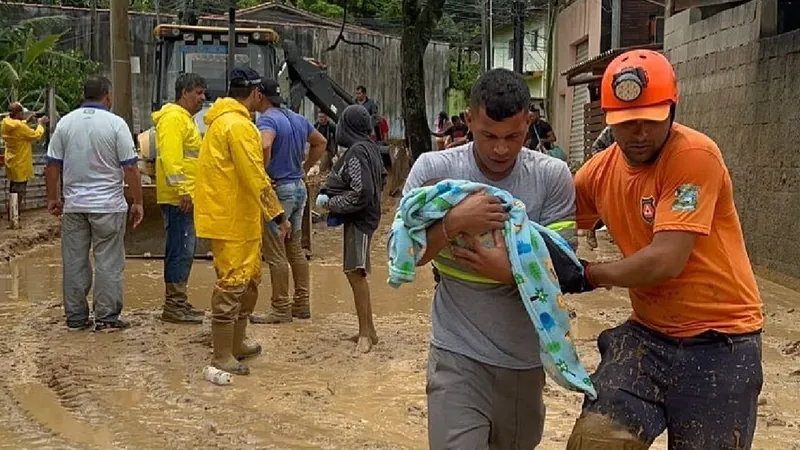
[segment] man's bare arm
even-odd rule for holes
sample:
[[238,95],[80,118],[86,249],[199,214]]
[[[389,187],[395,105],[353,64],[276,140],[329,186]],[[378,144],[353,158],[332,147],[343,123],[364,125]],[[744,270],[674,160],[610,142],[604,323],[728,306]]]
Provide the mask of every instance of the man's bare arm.
[[140,173],[137,166],[134,164],[132,165],[128,165],[123,168],[125,181],[128,186],[135,205],[143,205],[143,197]]
[[677,277],[682,273],[692,252],[697,235],[693,233],[681,231],[663,231],[655,234],[652,243],[629,257],[615,262],[592,265],[589,270],[590,281],[597,286],[608,287],[612,286],[634,288],[640,288],[653,286]]
[[45,176],[47,200],[50,201],[58,201],[58,188],[62,167],[60,164],[52,163],[48,163],[45,170]]
[[317,164],[317,163],[324,154],[327,144],[327,140],[318,130],[314,130],[309,137],[308,141],[310,145],[309,154],[304,163],[304,173],[308,173],[309,170]]

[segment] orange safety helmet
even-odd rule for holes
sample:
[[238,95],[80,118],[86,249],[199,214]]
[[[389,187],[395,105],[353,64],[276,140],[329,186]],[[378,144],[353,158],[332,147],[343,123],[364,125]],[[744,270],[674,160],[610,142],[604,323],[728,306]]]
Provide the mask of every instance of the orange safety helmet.
[[614,59],[606,68],[601,83],[601,108],[606,112],[606,124],[611,125],[633,120],[645,120],[660,121],[668,119],[672,105],[677,104],[678,98],[677,80],[672,65],[661,53],[650,50],[633,50],[624,53]]

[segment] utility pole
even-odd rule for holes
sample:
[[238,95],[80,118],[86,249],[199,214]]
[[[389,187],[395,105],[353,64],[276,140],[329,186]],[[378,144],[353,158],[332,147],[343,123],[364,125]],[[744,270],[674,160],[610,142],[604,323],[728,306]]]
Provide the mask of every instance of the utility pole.
[[524,36],[525,4],[523,0],[514,0],[514,23],[513,68],[516,73],[522,74],[524,69]]
[[488,2],[484,1],[481,6],[481,62],[480,66],[482,72],[486,72],[489,66],[488,61],[489,60],[488,55],[489,54],[488,47],[488,17],[487,8]]
[[91,27],[90,56],[93,61],[100,62],[99,50],[100,40],[100,30],[99,17],[97,7],[98,0],[92,0],[91,7]]
[[123,118],[130,128],[133,125],[130,51],[129,19],[128,12],[128,0],[110,0],[111,59],[112,63],[112,72],[113,112]]
[[621,4],[622,0],[612,0],[612,6],[611,11],[612,15],[611,38],[611,48],[616,49],[621,47]]
[[226,72],[226,87],[230,81],[229,77],[231,72],[235,66],[236,44],[235,27],[236,15],[235,0],[232,0],[228,13],[229,18],[228,31],[228,50]]
[[494,65],[494,61],[493,57],[494,51],[493,19],[493,0],[488,0],[488,24],[487,22],[488,30],[488,66],[487,70],[491,69]]

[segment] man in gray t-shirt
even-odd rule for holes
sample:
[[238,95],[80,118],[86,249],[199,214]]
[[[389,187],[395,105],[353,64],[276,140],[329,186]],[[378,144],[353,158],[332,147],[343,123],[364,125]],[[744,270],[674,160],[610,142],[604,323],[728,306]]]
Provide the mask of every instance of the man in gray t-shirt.
[[[542,397],[544,374],[539,357],[538,338],[513,281],[505,249],[447,249],[445,241],[459,233],[474,234],[501,227],[506,215],[496,199],[476,193],[452,208],[445,219],[428,229],[428,249],[420,263],[433,259],[441,277],[434,296],[432,311],[432,336],[428,371],[429,445],[432,450],[456,448],[533,448],[541,439],[545,410]],[[575,245],[575,193],[571,173],[563,161],[521,147],[529,125],[528,106],[528,88],[516,74],[497,68],[486,73],[474,86],[470,100],[470,128],[474,133],[474,142],[454,149],[424,154],[415,162],[404,188],[404,193],[437,178],[464,179],[503,188],[525,203],[530,219],[557,231]]]
[[[63,269],[63,297],[67,328],[72,331],[80,331],[93,326],[95,331],[110,332],[128,328],[131,324],[120,317],[123,306],[123,289],[125,258],[123,245],[127,218],[129,214],[135,228],[143,219],[142,191],[132,135],[126,121],[109,111],[111,104],[111,82],[103,77],[93,77],[86,81],[84,88],[84,102],[79,108],[63,117],[56,126],[47,152],[46,184],[49,213],[61,216],[61,234]],[[94,324],[90,322],[90,313],[86,297],[91,287],[93,292]],[[128,184],[133,203],[129,208],[125,197],[123,181]],[[58,184],[63,176],[63,206],[58,196]],[[90,261],[90,249],[94,256],[94,275]]]

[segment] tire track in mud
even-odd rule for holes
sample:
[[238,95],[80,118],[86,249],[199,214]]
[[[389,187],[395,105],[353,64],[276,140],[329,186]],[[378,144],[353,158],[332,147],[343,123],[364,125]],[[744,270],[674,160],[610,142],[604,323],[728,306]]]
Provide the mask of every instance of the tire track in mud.
[[42,342],[36,335],[35,331],[40,324],[41,309],[31,310],[20,319],[13,311],[6,311],[4,307],[0,317],[3,322],[15,324],[10,330],[6,330],[0,343],[0,353],[4,358],[4,364],[0,365],[0,414],[3,432],[7,432],[12,436],[4,436],[0,441],[0,448],[72,449],[76,447],[36,420],[32,413],[24,407],[14,393],[14,385],[22,384],[30,381],[35,374],[35,365],[31,359],[31,355],[41,352]]
[[[193,424],[191,408],[186,408],[185,394],[176,389],[164,375],[170,368],[170,362],[182,369],[183,361],[174,362],[166,355],[164,343],[150,326],[141,326],[124,332],[107,335],[82,334],[77,338],[92,341],[84,344],[62,345],[41,356],[38,362],[41,379],[53,390],[67,410],[93,426],[108,429],[118,444],[133,448],[183,448],[200,440],[206,445],[213,444],[215,435],[203,432],[202,428]],[[58,343],[66,332],[62,329],[50,331],[48,341]],[[121,402],[124,393],[129,393],[132,399]]]

